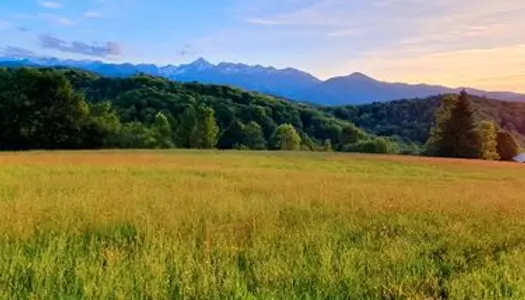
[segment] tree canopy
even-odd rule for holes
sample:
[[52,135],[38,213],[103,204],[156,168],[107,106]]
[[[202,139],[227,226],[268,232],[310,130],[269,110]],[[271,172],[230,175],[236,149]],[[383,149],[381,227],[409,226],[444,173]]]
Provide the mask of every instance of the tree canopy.
[[479,124],[479,131],[481,140],[480,157],[485,160],[500,160],[500,156],[498,152],[498,139],[497,141],[498,133],[498,128],[493,122],[489,121],[484,121]]
[[506,131],[500,131],[497,135],[497,150],[498,154],[502,160],[507,161],[512,161],[519,153],[519,145],[517,141],[514,136],[510,133]]
[[485,120],[475,123],[474,113],[467,93],[463,91],[458,98],[444,97],[441,105],[435,114],[435,126],[431,129],[429,139],[426,144],[426,154],[434,156],[438,156],[462,158],[474,158],[488,160],[511,160],[518,154],[519,144],[512,134],[499,128],[494,122]]
[[301,145],[301,138],[295,129],[291,124],[282,124],[276,129],[272,137],[273,150],[274,149],[291,151],[295,150],[299,150]]
[[[423,146],[429,138],[435,119],[435,112],[440,108],[444,98],[454,99],[458,95],[438,95],[420,99],[408,99],[385,102],[379,102],[354,106],[324,107],[320,109],[338,118],[352,122],[362,130],[381,136],[388,136],[400,141],[407,145],[413,144]],[[468,95],[474,111],[474,119],[478,122],[485,120],[494,122],[495,125],[513,134],[521,144],[525,146],[525,103],[502,101],[480,97],[472,95]]]
[[500,135],[494,143],[494,130],[479,123],[484,120],[493,122],[497,131],[507,132],[518,144],[525,139],[525,104],[504,102],[465,95],[442,96],[419,100],[405,100],[356,106],[334,107],[316,107],[225,86],[177,82],[151,76],[138,75],[126,78],[113,78],[100,76],[93,73],[65,68],[14,68],[0,70],[0,150],[49,149],[144,148],[184,148],[257,149],[299,149],[311,151],[334,151],[413,154],[421,152],[424,143],[428,154],[442,156],[495,158],[494,144],[498,144],[498,152],[503,152],[501,142],[511,140]]
[[[125,78],[113,78],[100,76],[93,73],[65,68],[15,68],[0,70],[0,150],[26,149],[119,148],[219,148],[223,149],[244,148],[260,150],[275,147],[272,143],[276,138],[276,130],[286,124],[287,132],[295,132],[301,141],[299,147],[305,150],[324,150],[328,139],[335,150],[353,149],[343,147],[343,143],[374,142],[379,138],[362,130],[349,122],[311,105],[296,103],[261,94],[224,86],[177,82],[155,77],[141,75]],[[278,139],[286,144],[284,148],[296,148],[296,136],[289,140],[287,135],[278,135]],[[349,139],[343,133],[345,128],[352,128],[354,136]]]
[[466,92],[462,91],[458,98],[451,101],[448,99],[444,101],[442,107],[436,112],[436,126],[432,133],[430,140],[427,144],[430,148],[430,152],[438,156],[464,158],[478,158],[480,155],[480,136],[474,118],[474,113],[468,96]]

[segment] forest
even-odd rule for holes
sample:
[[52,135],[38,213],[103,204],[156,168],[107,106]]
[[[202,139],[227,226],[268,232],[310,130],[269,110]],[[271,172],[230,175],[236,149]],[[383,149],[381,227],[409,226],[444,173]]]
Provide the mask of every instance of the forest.
[[292,102],[225,86],[182,83],[145,75],[139,75],[127,78],[111,78],[84,71],[64,68],[9,68],[0,70],[0,150],[59,149],[164,148],[230,149],[332,151],[346,151],[376,153],[397,153],[404,146],[388,138],[380,137],[363,131],[347,120],[343,120],[312,106]]
[[[423,146],[429,138],[430,130],[435,119],[435,112],[439,108],[442,98],[447,95],[438,95],[422,99],[406,99],[387,102],[379,102],[356,106],[325,107],[321,109],[338,118],[352,122],[357,126],[371,133],[381,136],[395,137],[407,143],[415,143]],[[474,116],[477,121],[490,120],[503,129],[510,132],[524,145],[525,141],[525,103],[502,101],[469,95],[474,112]]]
[[[142,74],[125,78],[104,77],[90,72],[66,68],[0,68],[0,150],[58,149],[138,149],[173,148],[332,151],[371,153],[427,154],[438,156],[455,156],[434,154],[428,148],[444,100],[455,95],[442,95],[424,99],[404,100],[355,106],[333,107],[319,107],[226,86],[178,82]],[[525,140],[525,119],[518,117],[525,114],[525,104],[505,102],[466,95],[473,118],[467,122],[471,125],[492,122],[496,131],[503,131],[519,144]],[[456,128],[453,134],[461,132],[462,128]],[[478,134],[484,128],[476,127]]]

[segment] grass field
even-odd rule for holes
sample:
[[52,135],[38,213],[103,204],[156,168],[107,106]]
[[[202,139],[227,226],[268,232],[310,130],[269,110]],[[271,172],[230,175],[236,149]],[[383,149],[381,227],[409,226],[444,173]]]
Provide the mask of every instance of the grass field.
[[514,164],[415,158],[326,154],[175,151],[171,152],[42,152],[0,154],[0,299],[525,299],[525,166]]

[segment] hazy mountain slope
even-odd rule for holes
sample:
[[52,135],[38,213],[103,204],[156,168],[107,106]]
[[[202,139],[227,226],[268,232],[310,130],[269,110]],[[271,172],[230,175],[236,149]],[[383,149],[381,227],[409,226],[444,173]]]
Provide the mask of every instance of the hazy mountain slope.
[[[251,91],[255,91],[295,100],[315,103],[321,105],[334,105],[357,104],[388,101],[398,99],[407,99],[427,97],[440,94],[457,93],[460,89],[434,85],[418,84],[392,83],[379,81],[360,73],[354,73],[348,76],[336,77],[323,81],[310,74],[293,68],[279,69],[268,67],[223,62],[215,65],[201,58],[191,63],[177,66],[171,65],[161,67],[151,64],[112,64],[96,61],[88,61],[62,60],[54,58],[13,58],[0,58],[0,66],[12,67],[17,66],[62,66],[79,68],[108,76],[126,77],[139,73],[163,77],[184,82],[194,82],[228,85]],[[467,88],[470,94],[491,98],[512,101],[525,101],[525,95],[509,92],[487,92],[475,89]]]

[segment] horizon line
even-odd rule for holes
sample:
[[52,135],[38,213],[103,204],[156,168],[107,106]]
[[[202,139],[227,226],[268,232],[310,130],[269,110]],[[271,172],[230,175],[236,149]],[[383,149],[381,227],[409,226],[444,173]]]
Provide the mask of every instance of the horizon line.
[[[29,60],[33,58],[36,59],[52,59],[66,61],[101,63],[111,65],[130,65],[134,66],[143,65],[152,65],[158,68],[175,67],[180,67],[186,65],[191,65],[201,60],[215,67],[219,66],[221,64],[230,64],[241,65],[249,67],[261,67],[267,69],[274,69],[277,71],[293,70],[310,76],[322,82],[326,82],[335,79],[349,77],[353,75],[362,75],[378,82],[390,84],[421,85],[451,89],[456,90],[466,89],[477,90],[478,92],[493,93],[506,93],[525,96],[525,92],[520,92],[509,90],[486,90],[483,88],[479,88],[461,85],[453,87],[442,84],[435,83],[415,82],[389,81],[385,79],[380,79],[366,73],[358,71],[351,72],[345,75],[337,75],[324,78],[307,71],[290,66],[286,67],[277,67],[273,65],[251,64],[241,62],[223,61],[215,63],[201,56],[185,63],[175,64],[170,63],[166,64],[162,64],[143,62],[132,62],[132,60],[116,61],[109,59],[97,58],[99,59],[80,59],[62,58],[55,56],[38,55],[24,56],[12,56],[0,54],[0,59],[24,59]],[[64,67],[79,68],[72,66],[66,66]]]

